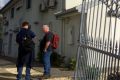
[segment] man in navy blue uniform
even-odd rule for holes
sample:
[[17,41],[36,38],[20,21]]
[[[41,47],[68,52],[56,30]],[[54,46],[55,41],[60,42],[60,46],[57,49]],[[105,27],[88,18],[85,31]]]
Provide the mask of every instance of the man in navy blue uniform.
[[[21,80],[22,78],[22,72],[24,64],[26,65],[26,73],[25,80],[30,80],[30,72],[32,65],[31,67],[32,63],[32,62],[34,58],[34,50],[35,46],[33,38],[34,40],[35,36],[35,33],[30,30],[29,27],[29,23],[27,22],[23,22],[22,25],[21,29],[17,35],[16,37],[16,41],[18,44],[19,45],[18,52],[17,65],[16,63],[17,68],[17,72],[18,72],[17,76],[17,80]],[[24,39],[26,39],[28,38],[24,36],[27,34],[30,38],[31,40],[30,44],[31,43],[28,47],[30,48],[25,48],[23,45],[27,43],[28,42],[24,42],[24,44],[23,43]]]

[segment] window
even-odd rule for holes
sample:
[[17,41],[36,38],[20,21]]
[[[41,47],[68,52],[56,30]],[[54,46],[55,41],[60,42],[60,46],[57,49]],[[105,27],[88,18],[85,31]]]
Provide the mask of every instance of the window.
[[43,1],[42,1],[40,5],[40,11],[43,11],[41,12],[46,11],[46,7]]
[[31,7],[31,0],[26,0],[26,9],[30,9]]
[[11,18],[14,18],[14,8],[12,8],[11,11]]
[[43,12],[48,10],[48,1],[50,0],[42,0],[41,4],[40,5],[40,11],[42,11]]
[[18,11],[23,7],[21,6],[20,6],[16,8],[16,11]]
[[56,0],[49,0],[49,6],[50,8],[54,8],[56,5]]
[[23,6],[23,0],[21,0],[21,1],[17,3],[16,7],[16,11],[19,11]]

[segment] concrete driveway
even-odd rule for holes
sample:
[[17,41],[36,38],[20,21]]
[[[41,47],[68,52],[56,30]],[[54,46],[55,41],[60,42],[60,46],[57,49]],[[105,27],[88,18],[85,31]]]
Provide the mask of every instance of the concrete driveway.
[[[12,62],[4,59],[0,59],[0,80],[16,80],[16,75],[17,73],[15,63]],[[47,80],[74,80],[70,77],[73,77],[74,73],[73,71],[61,71],[60,69],[56,68],[52,68],[51,72],[52,76],[50,79],[44,79]],[[32,80],[40,80],[38,79],[43,73],[42,74],[43,70],[43,69],[44,68],[40,67],[36,66],[38,67],[33,67],[31,71]],[[23,78],[25,75],[25,67],[23,70]]]

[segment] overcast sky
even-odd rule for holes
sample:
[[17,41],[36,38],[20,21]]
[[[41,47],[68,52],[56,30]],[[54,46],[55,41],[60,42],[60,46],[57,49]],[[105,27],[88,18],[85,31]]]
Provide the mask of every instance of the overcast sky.
[[0,0],[0,8],[4,6],[9,0]]

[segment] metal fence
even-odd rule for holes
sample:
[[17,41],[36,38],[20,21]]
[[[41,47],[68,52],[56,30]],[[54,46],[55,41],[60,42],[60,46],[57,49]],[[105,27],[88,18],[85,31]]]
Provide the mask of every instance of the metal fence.
[[[81,6],[82,4],[81,11],[81,16],[80,35],[80,39],[78,51],[77,58],[77,63],[75,75],[75,80],[120,80],[120,0],[83,0]],[[81,21],[86,21],[85,23]]]

